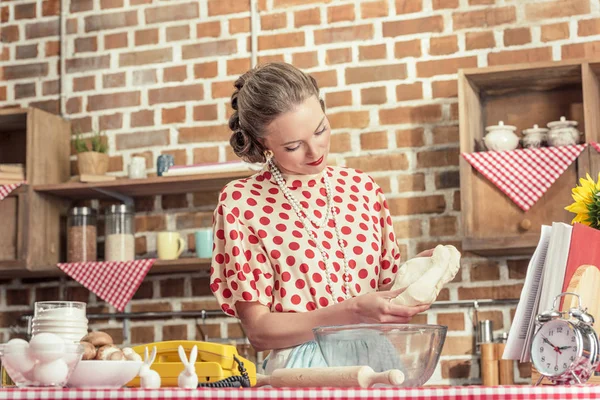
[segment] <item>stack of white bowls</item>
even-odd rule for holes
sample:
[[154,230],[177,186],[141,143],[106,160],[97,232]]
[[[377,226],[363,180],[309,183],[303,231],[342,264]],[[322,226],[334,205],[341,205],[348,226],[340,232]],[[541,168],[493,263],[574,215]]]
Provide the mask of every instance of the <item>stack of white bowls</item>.
[[54,301],[46,302],[35,302],[34,316],[32,320],[32,337],[40,333],[52,333],[57,335],[68,341],[77,342],[88,333],[88,320],[86,317],[86,303],[80,302]]

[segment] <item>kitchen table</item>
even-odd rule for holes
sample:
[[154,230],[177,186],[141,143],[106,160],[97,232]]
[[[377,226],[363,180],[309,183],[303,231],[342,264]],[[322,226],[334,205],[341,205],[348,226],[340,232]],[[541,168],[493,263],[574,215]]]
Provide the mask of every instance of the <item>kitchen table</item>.
[[190,390],[174,388],[150,389],[127,388],[117,389],[72,389],[12,388],[0,389],[0,400],[41,399],[56,400],[121,399],[184,400],[202,399],[211,400],[264,400],[274,399],[297,400],[311,399],[324,400],[392,399],[439,400],[468,400],[479,399],[502,400],[519,400],[540,399],[544,400],[567,399],[600,399],[600,385],[592,385],[552,387],[553,386],[535,387],[525,385],[519,386],[485,387],[480,386],[415,388],[402,389],[386,388],[377,389],[301,388],[291,388],[281,389],[267,388],[245,389],[206,389]]

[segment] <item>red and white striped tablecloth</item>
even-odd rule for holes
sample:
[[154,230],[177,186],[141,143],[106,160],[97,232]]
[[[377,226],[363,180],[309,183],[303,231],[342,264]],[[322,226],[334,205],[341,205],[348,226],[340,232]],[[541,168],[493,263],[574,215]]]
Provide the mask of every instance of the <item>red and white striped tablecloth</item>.
[[152,389],[23,389],[8,389],[0,390],[0,400],[15,400],[36,399],[59,400],[119,399],[188,400],[198,399],[215,400],[263,400],[267,399],[304,400],[315,399],[319,400],[394,399],[439,400],[469,400],[478,399],[501,400],[517,400],[600,399],[600,387],[593,385],[584,385],[580,386],[545,386],[541,387],[525,386],[510,386],[488,387],[480,386],[394,389],[394,388],[369,389],[327,388],[294,388],[275,389],[271,388],[241,389],[197,389],[191,390],[174,388]]
[[8,196],[12,191],[16,189],[24,183],[25,182],[19,182],[21,183],[17,183],[8,185],[0,185],[0,200],[2,200]]

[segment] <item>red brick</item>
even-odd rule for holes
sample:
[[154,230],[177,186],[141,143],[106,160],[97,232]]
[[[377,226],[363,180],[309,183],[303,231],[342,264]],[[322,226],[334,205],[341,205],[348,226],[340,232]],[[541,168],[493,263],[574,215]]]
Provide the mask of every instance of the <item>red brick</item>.
[[81,112],[82,105],[81,101],[81,97],[74,97],[67,99],[66,105],[66,109],[68,114],[77,114]]
[[194,64],[194,78],[196,79],[211,78],[216,77],[218,73],[217,66],[217,62],[210,62],[206,63]]
[[556,0],[548,2],[525,4],[525,16],[528,20],[535,21],[556,18],[587,14],[590,14],[590,0]]
[[405,79],[407,75],[406,65],[402,63],[396,64],[362,67],[346,68],[346,83],[348,84],[379,81],[385,81],[401,79]]
[[139,86],[148,85],[152,84],[157,83],[157,71],[154,69],[147,69],[143,70],[134,70],[132,78],[134,86]]
[[122,0],[101,0],[100,5],[101,9],[103,9],[122,8],[124,5],[124,1]]
[[144,148],[156,146],[165,146],[169,145],[169,129],[162,129],[164,130],[150,131],[143,131],[125,134],[120,134],[115,136],[117,150],[124,150],[136,148]]
[[77,92],[78,91],[83,91],[94,90],[95,88],[95,77],[93,76],[89,76],[85,77],[81,77],[75,78],[73,80],[73,91]]
[[154,119],[155,114],[153,110],[142,110],[135,112],[131,113],[130,118],[130,123],[131,127],[138,127],[153,126],[155,123],[155,117]]
[[385,87],[374,87],[368,88],[361,89],[361,104],[365,105],[374,104],[385,104],[387,101],[387,95]]
[[7,23],[10,17],[10,10],[8,6],[3,6],[5,7],[0,7],[0,22],[2,23]]
[[[426,214],[437,213],[443,213],[446,209],[446,202],[443,195],[433,195],[429,196],[422,196],[394,198],[388,198],[388,204],[391,214],[399,216],[404,215]],[[397,169],[391,164],[387,170],[393,171]],[[401,169],[405,170],[408,168],[403,165]]]
[[498,262],[492,261],[485,261],[471,265],[470,272],[470,277],[471,281],[475,282],[496,280],[500,280],[500,271],[499,267]]
[[484,32],[466,32],[466,50],[480,49],[485,48],[495,48],[495,42],[494,33],[491,31],[486,31]]
[[237,13],[246,12],[250,11],[249,3],[242,1],[208,1],[208,12],[209,16],[229,14]]
[[361,133],[360,137],[360,142],[361,150],[371,150],[388,149],[388,144],[387,131],[380,131],[376,132]]
[[172,48],[165,48],[161,49],[156,49],[123,53],[119,54],[119,66],[122,67],[143,65],[160,63],[172,61],[173,57],[173,52]]
[[29,78],[34,78],[43,76],[47,76],[49,71],[47,63],[33,63],[31,64],[7,65],[3,66],[3,80],[9,80]]
[[471,377],[471,361],[459,360],[443,360],[440,362],[441,368],[442,379],[467,379]]
[[344,4],[346,5],[332,6],[327,8],[327,21],[329,24],[334,23],[346,21],[355,21],[355,8],[354,4]]
[[59,14],[60,8],[60,4],[59,0],[44,0],[42,3],[42,16],[58,16]]
[[438,75],[455,74],[461,68],[471,68],[477,66],[477,58],[473,55],[468,57],[452,58],[448,58],[440,60],[417,62],[417,77],[430,77]]
[[395,0],[395,4],[396,14],[405,14],[418,12],[422,10],[422,0]]
[[395,58],[413,57],[417,57],[421,56],[421,39],[415,39],[413,40],[397,42],[395,43],[394,50]]
[[523,63],[532,63],[544,61],[552,61],[552,50],[550,46],[545,48],[537,48],[520,50],[506,51],[495,53],[488,53],[488,65],[494,65],[514,64]]
[[378,45],[373,45],[359,46],[359,60],[362,61],[366,60],[383,59],[387,59],[387,52],[385,44],[376,44]]
[[598,35],[600,32],[600,18],[593,19],[581,20],[578,22],[578,30],[577,32],[578,36],[587,36]]
[[163,72],[163,82],[181,82],[187,80],[187,68],[184,64],[180,66],[165,68]]
[[460,331],[465,330],[465,321],[464,314],[456,312],[457,313],[439,313],[437,316],[437,324],[447,326],[449,330],[454,331]]
[[347,90],[348,91],[329,92],[325,94],[325,103],[328,109],[330,108],[344,106],[348,106],[352,105],[352,92]]
[[185,122],[186,116],[186,109],[184,105],[179,107],[171,108],[166,108],[162,109],[162,124],[168,124]]
[[342,48],[340,49],[332,49],[326,50],[326,64],[329,65],[352,62],[352,48]]
[[590,42],[565,45],[561,46],[561,57],[563,60],[568,59],[593,58],[599,54],[600,50],[600,41],[596,41]]
[[379,110],[380,124],[384,125],[389,124],[418,123],[430,123],[440,121],[442,116],[441,105],[437,104],[430,104],[428,105],[401,107],[390,109]]
[[34,39],[48,37],[53,37],[58,36],[60,28],[58,20],[54,19],[49,21],[43,22],[38,22],[25,25],[25,35],[27,39]]
[[84,57],[69,59],[66,60],[66,69],[67,73],[82,72],[87,72],[92,70],[107,69],[109,68],[110,60],[110,55],[105,56],[91,57]]
[[560,23],[550,24],[541,26],[541,40],[544,42],[554,41],[556,40],[569,39],[569,26],[568,22],[562,22]]
[[517,260],[507,260],[507,265],[509,273],[509,279],[525,279],[526,277],[528,267],[530,259],[519,259]]
[[87,37],[85,38],[76,38],[75,41],[75,51],[76,53],[87,52],[92,52],[97,51],[98,48],[97,43],[97,37]]
[[103,131],[107,130],[116,129],[121,129],[123,124],[123,113],[115,113],[113,114],[103,115],[99,117],[99,129]]
[[213,104],[209,105],[199,105],[194,107],[193,112],[193,119],[196,121],[204,121],[217,120],[218,116],[217,106]]
[[193,148],[193,157],[194,163],[201,163],[218,162],[219,158],[218,152],[219,153],[218,147],[202,147],[198,148]]
[[28,3],[24,4],[14,4],[14,17],[16,20],[27,19],[31,19],[36,18],[36,3]]
[[516,11],[514,6],[507,6],[505,7],[487,7],[479,10],[464,12],[457,12],[453,14],[453,29],[456,30],[479,27],[489,27],[516,22]]
[[432,136],[433,138],[433,144],[439,144],[458,143],[459,139],[459,130],[457,125],[449,125],[447,126],[437,126],[433,128]]
[[417,154],[417,168],[430,168],[441,167],[458,166],[458,160],[459,154],[458,149],[454,148],[449,149],[433,150],[422,151]]
[[333,129],[350,128],[355,129],[366,128],[369,124],[370,120],[368,111],[348,111],[327,115]]
[[497,0],[469,0],[469,5],[494,5],[496,1]]
[[95,95],[88,96],[88,100],[87,111],[94,111],[106,109],[112,109],[130,107],[139,106],[141,103],[141,96],[139,91],[132,91],[130,92],[113,93],[109,94]]
[[294,14],[294,27],[297,28],[310,25],[318,25],[321,23],[320,14],[320,8],[308,8],[310,9],[296,11]]
[[221,26],[220,21],[213,21],[211,22],[200,23],[196,25],[196,30],[197,32],[196,37],[201,38],[207,37],[211,37],[218,38],[221,34]]
[[60,42],[56,41],[47,41],[45,44],[45,53],[46,57],[51,57],[58,56],[60,53]]
[[429,51],[431,55],[446,55],[456,53],[458,49],[457,35],[448,35],[450,36],[434,37],[430,38],[430,51]]
[[16,59],[25,59],[36,58],[38,55],[38,45],[36,44],[32,44],[30,45],[17,46],[16,49]]
[[104,40],[104,47],[106,50],[119,48],[123,48],[128,46],[128,42],[127,33],[123,32],[124,33],[118,33],[105,35]]
[[378,0],[374,1],[360,2],[360,11],[362,19],[379,18],[389,16],[389,11],[388,2],[385,0]]
[[469,355],[473,354],[474,347],[472,337],[466,336],[449,336],[444,344],[444,347],[442,351],[442,356],[460,356]]
[[198,100],[204,99],[203,84],[192,84],[194,85],[177,86],[158,89],[151,89],[148,93],[148,104],[152,105],[160,103],[178,102]]
[[258,56],[258,63],[259,65],[268,63],[273,62],[285,62],[283,54],[274,54],[270,55]]
[[139,30],[135,32],[135,45],[138,46],[149,45],[153,45],[158,44],[159,40],[159,30],[156,28],[149,29]]
[[[406,170],[408,167],[408,160],[405,154],[396,153],[392,154],[381,154],[376,157],[370,155],[355,157],[346,157],[346,166],[367,172],[376,171],[389,171]],[[390,204],[390,199],[388,199],[388,204]]]
[[337,74],[335,70],[329,70],[325,71],[319,71],[311,72],[310,74],[317,82],[319,88],[329,87],[333,87],[338,85],[337,78]]
[[373,25],[369,24],[367,25],[357,25],[346,27],[340,27],[316,30],[314,33],[314,40],[317,45],[340,42],[349,42],[372,39],[374,34]]
[[190,29],[188,25],[184,25],[180,26],[166,27],[166,38],[168,42],[175,41],[185,40],[190,38]]
[[231,135],[231,131],[227,125],[217,125],[213,126],[208,126],[192,127],[180,128],[179,133],[179,143],[183,144],[199,142],[228,141]]
[[89,16],[85,18],[85,32],[100,31],[130,27],[138,25],[137,12],[133,11],[124,12],[120,10],[119,12],[109,13],[104,13],[102,14]]
[[347,152],[351,150],[350,135],[346,133],[337,133],[331,135],[331,139],[330,152],[333,153],[342,153]]
[[531,32],[529,28],[515,28],[513,29],[506,29],[504,32],[504,45],[509,46],[522,45],[531,42]]
[[437,16],[419,18],[408,20],[383,22],[382,26],[383,30],[383,37],[394,37],[419,33],[436,32],[442,32],[444,28],[443,16]]
[[295,6],[299,5],[320,4],[325,4],[330,3],[334,0],[273,0],[273,7],[276,8],[282,8]]
[[260,22],[261,30],[275,30],[285,28],[287,25],[287,17],[285,13],[273,13],[269,14],[265,14],[260,16]]
[[17,25],[13,25],[11,26],[3,26],[0,30],[0,41],[3,43],[10,43],[18,41],[20,37],[19,34],[19,29]]
[[299,68],[306,69],[314,67],[318,65],[318,53],[315,51],[311,51],[307,52],[296,53],[292,54],[292,64]]
[[219,82],[213,82],[211,86],[211,93],[213,99],[226,98],[230,98],[233,92],[234,88],[234,81],[223,81]]
[[[43,83],[42,95],[45,96],[51,95],[55,95],[60,93],[60,89],[59,80],[53,80],[44,82]],[[6,100],[6,98],[2,99],[1,93],[0,95],[0,100]]]
[[[199,18],[199,6],[198,2],[190,2],[188,3],[178,4],[147,8],[145,11],[145,19],[147,24],[161,23],[171,21],[193,20]],[[220,2],[210,2],[213,3],[222,3]],[[228,1],[223,3],[229,3]]]
[[458,287],[458,296],[459,300],[478,299],[484,298],[495,299],[519,299],[522,288],[522,284],[517,284],[513,285],[492,286],[464,287]]
[[270,35],[260,35],[258,38],[258,51],[267,50],[288,48],[295,47],[301,47],[305,45],[305,39],[304,32],[295,32],[285,33]]
[[424,137],[424,130],[421,128],[416,128],[414,129],[398,130],[395,132],[396,144],[396,148],[411,147],[421,147],[425,144]]
[[70,12],[73,13],[88,11],[92,10],[93,8],[93,0],[81,0],[77,1],[72,1],[68,4],[70,4]]
[[36,95],[36,87],[35,83],[26,83],[24,84],[16,84],[15,87],[14,91],[15,95],[15,99],[29,98],[37,96]]
[[235,54],[237,51],[237,40],[219,40],[221,41],[206,42],[183,46],[182,51],[182,58],[184,59],[220,56]]
[[241,75],[248,71],[251,67],[249,58],[243,58],[239,59],[227,59],[227,75]]
[[250,20],[247,16],[243,18],[235,18],[229,19],[229,33],[232,34],[242,33],[246,33],[250,32]]
[[396,87],[396,101],[418,100],[423,98],[422,83],[420,82],[416,82],[411,84],[401,84]]
[[443,98],[458,97],[458,86],[456,80],[447,80],[443,81],[432,81],[432,92],[433,98]]
[[432,3],[433,9],[436,10],[441,9],[445,9],[458,8],[459,4],[459,0],[433,0]]

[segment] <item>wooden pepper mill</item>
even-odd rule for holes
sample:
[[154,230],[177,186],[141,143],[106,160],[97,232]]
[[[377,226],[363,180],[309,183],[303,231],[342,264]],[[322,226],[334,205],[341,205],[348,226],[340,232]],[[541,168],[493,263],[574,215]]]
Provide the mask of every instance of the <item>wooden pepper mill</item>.
[[480,363],[482,383],[483,386],[497,386],[499,383],[499,365],[496,353],[495,343],[493,343],[493,324],[491,320],[483,320],[478,322],[477,329],[477,344],[478,344],[481,356]]
[[506,340],[508,334],[504,333],[501,342],[495,343],[496,355],[496,359],[498,360],[499,376],[499,385],[514,385],[514,360],[505,360],[501,358],[503,354],[506,346]]

